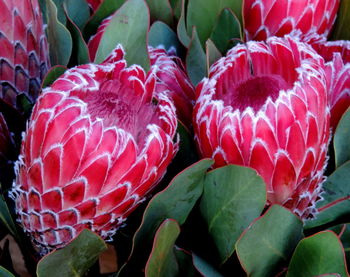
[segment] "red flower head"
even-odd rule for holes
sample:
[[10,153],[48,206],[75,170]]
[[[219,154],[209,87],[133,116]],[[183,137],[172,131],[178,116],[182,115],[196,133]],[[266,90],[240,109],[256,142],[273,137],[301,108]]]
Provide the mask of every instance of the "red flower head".
[[17,105],[17,96],[24,93],[30,102],[34,103],[38,95],[42,79],[47,70],[49,65],[48,56],[48,46],[44,31],[40,8],[37,0],[0,0],[0,93],[1,99],[12,107],[20,109]]
[[244,0],[243,3],[244,25],[246,40],[264,40],[268,37],[273,36],[282,36],[289,33],[294,30],[300,30],[303,34],[316,33],[320,34],[326,37],[329,33],[335,21],[340,1],[338,0],[281,0],[277,1],[263,0]]
[[13,191],[17,212],[24,228],[42,246],[55,248],[63,246],[84,228],[90,228],[104,238],[110,237],[130,213],[156,185],[165,173],[167,167],[177,151],[177,143],[173,142],[177,125],[174,106],[166,94],[158,94],[157,99],[153,98],[156,79],[151,71],[147,76],[140,66],[126,67],[123,50],[119,47],[100,65],[89,64],[79,66],[69,70],[50,87],[45,89],[34,108],[21,149],[21,156],[17,164],[17,177]]
[[149,51],[152,67],[154,70],[157,77],[156,88],[156,93],[161,93],[166,92],[173,101],[177,111],[177,115],[180,121],[189,127],[191,125],[192,117],[192,113],[195,96],[194,88],[185,72],[181,59],[175,56],[168,55],[166,51],[163,49],[149,47]]
[[[181,59],[173,55],[169,55],[164,49],[149,47],[148,49],[150,57],[151,67],[157,77],[156,86],[156,93],[161,93],[166,92],[174,103],[177,111],[177,115],[180,121],[188,127],[190,127],[192,116],[192,112],[195,95],[194,88],[190,81],[190,80],[186,73]],[[88,44],[91,59],[94,59],[102,37],[106,28],[110,21],[111,17],[107,17],[99,27],[96,35],[91,38]]]
[[314,52],[312,48],[289,37],[282,38],[272,37],[265,42],[249,42],[245,45],[241,44],[231,49],[226,57],[222,58],[211,67],[208,79],[204,79],[197,87],[197,99],[194,111],[194,128],[199,149],[203,157],[215,158],[215,168],[228,164],[234,164],[252,167],[260,174],[266,183],[269,203],[277,203],[282,204],[301,216],[305,217],[314,211],[314,202],[318,198],[322,183],[329,135],[329,110],[327,106],[327,93],[323,59]]

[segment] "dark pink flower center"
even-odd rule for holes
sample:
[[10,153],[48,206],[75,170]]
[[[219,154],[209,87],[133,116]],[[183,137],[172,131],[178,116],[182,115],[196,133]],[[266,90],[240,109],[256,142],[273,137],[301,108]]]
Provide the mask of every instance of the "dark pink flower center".
[[238,108],[241,112],[248,107],[251,107],[256,113],[263,106],[269,97],[274,101],[278,98],[280,90],[285,90],[291,87],[280,75],[267,75],[253,76],[232,86],[231,88],[228,88],[228,92],[222,97],[226,105],[231,105],[234,110]]
[[117,80],[110,80],[103,83],[98,91],[85,93],[83,97],[79,96],[82,100],[88,104],[88,112],[93,120],[100,118],[102,119],[105,127],[111,127],[115,126],[125,130],[133,135],[137,142],[140,142],[142,138],[146,133],[148,124],[157,122],[156,111],[156,106],[151,103],[142,103],[142,98],[137,96],[135,92],[129,87]]

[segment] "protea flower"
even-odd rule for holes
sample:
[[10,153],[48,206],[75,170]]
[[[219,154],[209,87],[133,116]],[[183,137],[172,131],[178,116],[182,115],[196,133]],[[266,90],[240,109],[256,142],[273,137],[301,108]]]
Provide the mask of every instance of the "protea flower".
[[204,79],[196,88],[197,99],[194,109],[194,128],[199,150],[203,156],[215,159],[215,167],[231,164],[243,165],[254,168],[266,182],[269,204],[280,203],[304,218],[314,211],[314,203],[318,198],[320,192],[326,158],[326,154],[329,137],[329,110],[327,106],[327,92],[323,59],[306,44],[294,40],[288,36],[284,38],[271,37],[265,42],[249,42],[245,45],[241,44],[230,50],[227,56],[217,61],[210,69],[209,78]]
[[156,88],[156,94],[166,92],[173,101],[176,107],[178,119],[188,127],[191,125],[192,117],[192,113],[195,96],[194,88],[185,72],[183,64],[180,58],[172,55],[168,55],[164,49],[148,47],[152,67],[154,70],[157,77]]
[[[181,60],[177,56],[169,54],[163,49],[159,48],[148,47],[151,65],[151,67],[157,76],[156,89],[156,93],[161,93],[165,91],[170,96],[174,103],[176,108],[178,117],[180,121],[189,127],[192,120],[192,111],[194,102],[195,94],[193,85],[192,85]],[[107,17],[101,24],[98,29],[96,34],[90,40],[88,44],[91,59],[94,59],[100,42],[105,30],[111,19],[111,17]]]
[[126,67],[123,50],[119,47],[100,65],[89,64],[70,69],[48,88],[44,89],[34,108],[22,146],[20,159],[17,164],[17,177],[12,194],[15,199],[17,212],[24,229],[31,235],[36,242],[45,247],[52,248],[63,246],[84,228],[90,228],[104,238],[111,237],[131,211],[141,202],[163,176],[177,149],[177,143],[173,142],[177,124],[174,105],[165,94],[159,94],[157,98],[153,98],[156,78],[151,71],[147,76],[140,66]]
[[339,121],[344,113],[350,106],[350,42],[346,41],[327,41],[322,38],[313,42],[309,41],[313,47],[326,61],[326,72],[328,84],[329,98],[329,103],[331,107],[331,126],[334,131]]
[[0,98],[6,103],[22,112],[22,108],[18,103],[17,96],[23,94],[27,97],[29,102],[34,103],[38,95],[42,79],[48,68],[49,63],[48,58],[48,50],[47,41],[45,36],[41,14],[37,0],[0,0],[0,62]]
[[339,5],[340,0],[291,0],[279,1],[257,0],[243,0],[243,11],[244,25],[246,40],[264,40],[268,37],[273,36],[283,36],[294,30],[300,30],[302,34],[317,33],[326,37],[329,33],[335,21]]

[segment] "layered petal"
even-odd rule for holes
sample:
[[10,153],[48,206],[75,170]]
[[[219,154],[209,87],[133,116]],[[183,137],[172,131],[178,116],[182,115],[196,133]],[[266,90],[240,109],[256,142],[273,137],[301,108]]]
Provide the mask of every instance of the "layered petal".
[[42,79],[49,66],[48,47],[43,24],[40,8],[37,0],[0,0],[0,10],[1,8],[0,20],[0,97],[6,104],[23,112],[22,107],[18,105],[17,96],[24,94],[27,99],[30,103],[34,102],[38,96]]
[[327,37],[334,24],[339,6],[340,0],[285,0],[281,1],[261,0],[243,0],[243,9],[244,27],[246,40],[264,40],[268,37],[273,36],[283,36],[290,33],[294,30],[298,30],[304,35],[316,33],[321,35]]
[[309,42],[313,47],[326,61],[326,72],[329,95],[329,104],[331,108],[331,126],[334,132],[339,121],[344,113],[350,106],[350,41],[326,41],[324,38],[316,37],[309,38]]

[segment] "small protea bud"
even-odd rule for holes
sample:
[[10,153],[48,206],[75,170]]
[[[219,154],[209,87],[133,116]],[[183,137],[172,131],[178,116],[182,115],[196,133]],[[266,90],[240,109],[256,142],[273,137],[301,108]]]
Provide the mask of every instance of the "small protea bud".
[[180,58],[170,55],[169,56],[164,49],[148,47],[152,67],[154,70],[157,77],[156,88],[156,93],[167,93],[174,103],[176,108],[178,119],[188,127],[191,125],[192,119],[192,113],[195,95],[194,88],[190,81],[188,76],[185,72],[183,64]]
[[283,38],[271,37],[266,42],[250,42],[236,46],[228,52],[227,56],[217,61],[210,69],[209,78],[205,78],[197,87],[193,121],[197,144],[203,157],[209,157],[215,159],[215,167],[231,164],[253,167],[265,181],[268,195],[268,202],[282,204],[304,218],[315,211],[314,204],[320,193],[329,137],[329,110],[327,104],[327,92],[323,60],[310,46],[288,37]]
[[122,48],[118,46],[101,65],[89,64],[79,66],[67,71],[48,88],[44,89],[33,110],[22,146],[20,159],[17,163],[17,176],[12,193],[16,203],[16,209],[23,227],[37,243],[47,248],[62,247],[84,228],[89,228],[105,238],[111,237],[131,211],[139,204],[161,179],[177,150],[178,144],[173,141],[177,125],[175,107],[166,94],[159,94],[154,100],[155,77],[152,71],[146,75],[142,68],[138,66],[127,67]]
[[18,103],[17,96],[24,94],[29,102],[34,103],[38,95],[40,89],[41,81],[49,66],[48,47],[45,35],[40,8],[37,0],[0,0],[0,74],[0,97],[4,102],[22,112],[22,108]]
[[310,43],[313,47],[326,61],[326,72],[329,96],[329,104],[331,108],[331,117],[330,122],[333,132],[335,130],[341,117],[350,106],[350,41],[325,41],[327,40],[322,38],[314,41],[311,40]]
[[[166,92],[174,103],[177,111],[177,115],[180,121],[188,127],[190,127],[192,119],[192,113],[194,98],[194,88],[185,70],[181,59],[173,55],[169,55],[164,49],[148,47],[151,65],[151,70],[153,70],[157,76],[156,89],[156,93]],[[107,17],[101,24],[98,29],[96,34],[89,40],[88,46],[91,59],[94,59],[100,42],[105,30],[111,19],[111,17]]]
[[243,0],[243,9],[244,27],[246,40],[264,40],[268,37],[273,36],[283,36],[295,30],[300,30],[302,34],[316,33],[327,37],[335,21],[339,6],[340,0],[291,0],[279,1],[257,0]]

